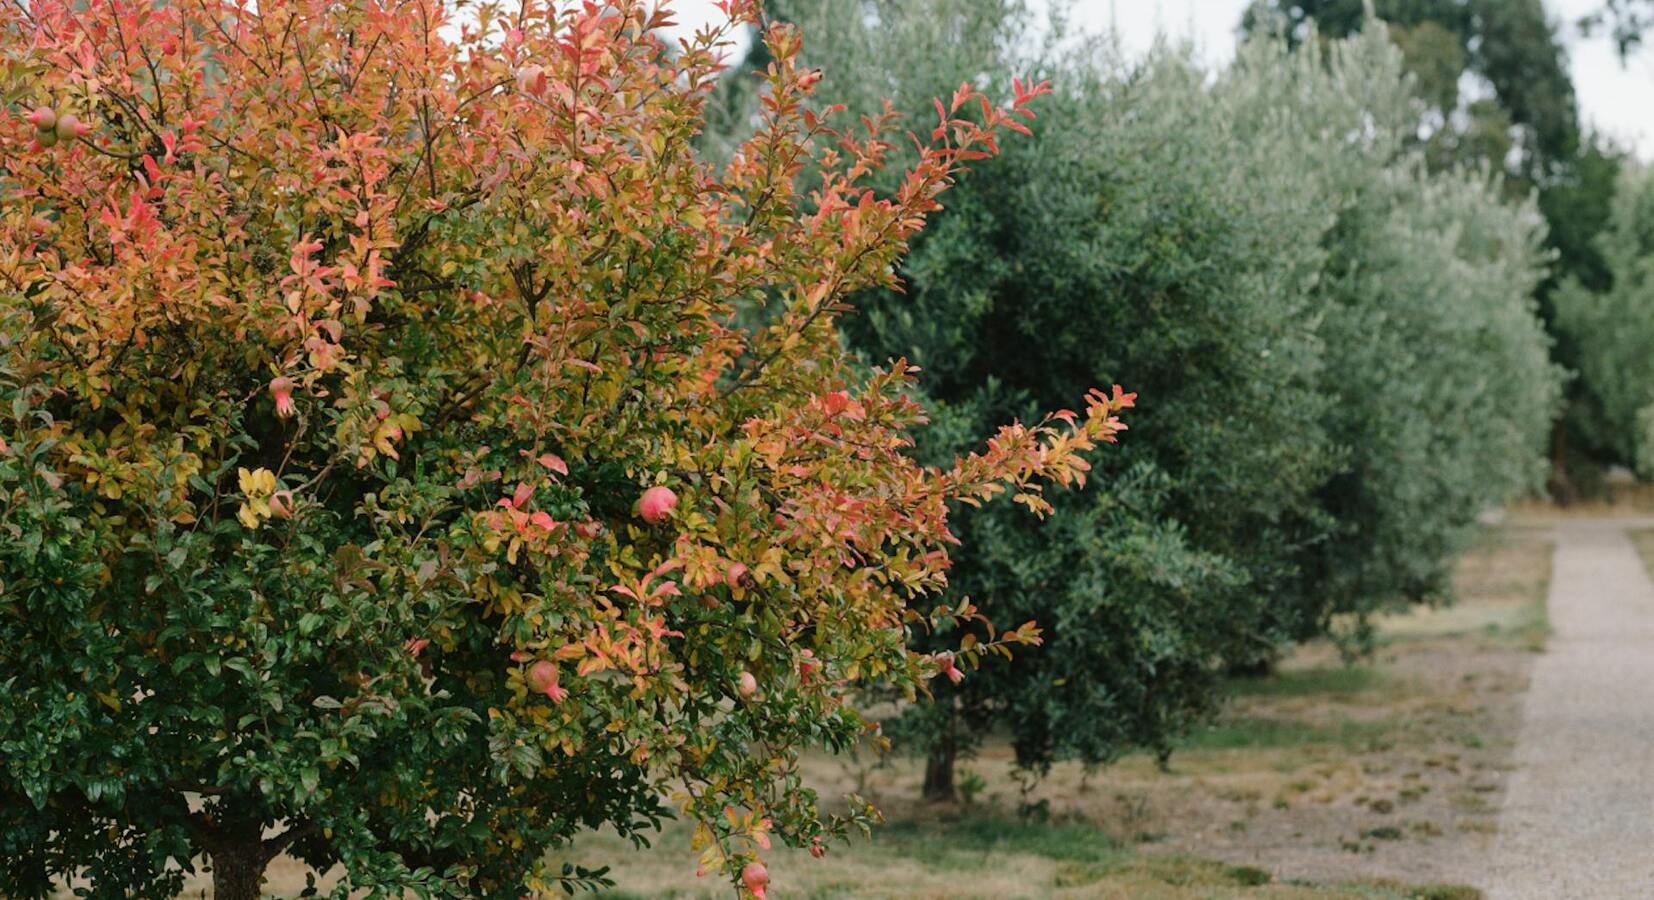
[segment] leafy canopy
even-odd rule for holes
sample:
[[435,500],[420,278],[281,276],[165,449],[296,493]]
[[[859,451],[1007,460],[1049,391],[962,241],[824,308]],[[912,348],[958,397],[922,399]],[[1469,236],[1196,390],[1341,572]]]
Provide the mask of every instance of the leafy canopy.
[[[1393,605],[1444,596],[1451,557],[1474,527],[1476,513],[1535,484],[1558,382],[1531,299],[1543,267],[1542,222],[1486,176],[1428,169],[1417,141],[1423,115],[1404,56],[1381,23],[1324,43],[1308,25],[1299,44],[1263,36],[1245,43],[1229,69],[1209,74],[1176,49],[1126,64],[1107,45],[1052,28],[1045,43],[1031,39],[1023,6],[1014,0],[769,0],[775,13],[838,38],[805,54],[824,68],[828,94],[876,105],[872,85],[916,113],[939,86],[978,75],[983,53],[1002,60],[993,70],[1033,68],[1056,83],[1037,134],[972,169],[903,262],[904,293],[869,292],[844,328],[868,365],[900,357],[924,366],[935,421],[918,435],[920,458],[944,461],[983,429],[1049,405],[1084,385],[1128,374],[1143,396],[1130,441],[1100,462],[1106,475],[1092,490],[1053,497],[1056,512],[1040,526],[1012,507],[965,511],[953,581],[992,617],[1040,622],[1044,646],[991,665],[904,712],[901,732],[932,755],[927,788],[946,796],[948,761],[999,728],[1012,739],[1019,763],[1037,771],[1059,757],[1098,763],[1143,746],[1168,753],[1182,732],[1212,707],[1223,670],[1267,662],[1291,642],[1332,632],[1359,640],[1363,618]],[[927,635],[920,646],[939,650],[955,636]]]
[[[870,727],[846,700],[871,684],[911,694],[930,677],[1037,636],[1028,626],[932,656],[907,649],[915,631],[977,617],[969,603],[931,600],[949,585],[949,506],[1004,495],[1042,511],[1041,482],[1080,483],[1088,450],[1113,438],[1131,394],[1090,392],[1082,409],[999,428],[985,448],[923,467],[905,453],[922,415],[910,366],[853,368],[835,326],[851,292],[896,285],[895,264],[966,163],[985,158],[1046,88],[1015,83],[1007,106],[962,86],[884,193],[867,187],[892,149],[887,116],[838,133],[805,105],[821,75],[798,64],[798,32],[771,26],[758,130],[718,172],[690,152],[728,35],[710,30],[669,51],[654,34],[670,17],[645,2],[482,4],[463,20],[436,0],[99,3],[41,0],[0,10],[0,674],[0,894],[37,897],[77,870],[99,893],[168,897],[203,854],[224,897],[254,896],[265,861],[284,850],[317,870],[342,863],[346,891],[498,897],[599,879],[602,873],[541,871],[543,851],[602,824],[639,836],[671,805],[696,820],[703,867],[736,876],[772,838],[813,845],[864,819],[823,818],[796,770],[803,747],[849,747]],[[85,124],[58,141],[26,118],[36,107]],[[828,172],[805,201],[795,179],[806,164]],[[759,23],[754,4],[729,0],[737,23]]]

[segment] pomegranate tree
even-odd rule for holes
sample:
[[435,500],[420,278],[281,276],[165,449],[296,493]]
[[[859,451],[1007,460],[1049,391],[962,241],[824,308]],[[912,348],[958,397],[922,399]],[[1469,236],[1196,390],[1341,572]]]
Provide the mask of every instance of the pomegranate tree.
[[[802,749],[849,747],[867,732],[849,698],[870,685],[916,692],[942,669],[906,647],[913,632],[977,616],[947,588],[950,506],[1003,496],[1042,511],[1041,485],[1082,482],[1087,452],[1113,437],[1130,394],[1097,392],[1041,421],[1007,426],[945,467],[920,466],[906,452],[922,415],[910,366],[854,369],[835,326],[852,291],[894,284],[893,266],[962,166],[991,152],[1002,130],[1024,130],[1040,87],[1019,84],[1002,104],[967,86],[940,102],[910,168],[882,193],[866,187],[893,144],[888,118],[840,132],[805,106],[819,75],[796,64],[800,36],[762,23],[753,2],[722,3],[735,22],[759,25],[770,52],[761,128],[729,165],[715,170],[691,151],[729,34],[713,29],[670,49],[657,36],[671,15],[639,0],[455,8],[439,1],[31,2],[0,5],[0,802],[0,895],[35,898],[75,874],[100,895],[168,896],[203,862],[221,900],[254,897],[274,855],[343,873],[342,891],[505,897],[602,880],[601,872],[544,867],[544,852],[597,825],[636,834],[671,812],[695,822],[699,865],[756,895],[769,883],[758,852],[773,841],[818,848],[861,815],[825,816],[797,778]],[[946,677],[1037,633],[1026,625],[955,650]],[[794,181],[805,168],[820,172],[807,201]]]

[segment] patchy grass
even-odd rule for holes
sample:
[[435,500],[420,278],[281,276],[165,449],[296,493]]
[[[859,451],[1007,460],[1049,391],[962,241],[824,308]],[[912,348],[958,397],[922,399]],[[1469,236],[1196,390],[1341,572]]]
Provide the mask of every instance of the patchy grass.
[[1230,686],[1233,695],[1241,697],[1302,697],[1311,696],[1330,700],[1361,695],[1384,688],[1386,675],[1379,669],[1369,665],[1335,665],[1331,666],[1316,666],[1280,672],[1269,678],[1237,679]]
[[1579,518],[1597,518],[1654,514],[1654,483],[1641,481],[1622,470],[1608,475],[1596,495],[1583,497],[1565,505],[1536,497],[1514,504],[1510,509],[1511,517],[1524,521],[1552,521]]
[[1391,730],[1387,723],[1348,720],[1319,724],[1296,719],[1269,718],[1258,716],[1232,716],[1196,729],[1182,742],[1181,749],[1185,752],[1196,750],[1225,750],[1303,748],[1323,745],[1348,749],[1369,748],[1386,743]]
[[1460,641],[1486,648],[1517,649],[1540,652],[1550,632],[1545,602],[1549,587],[1551,556],[1548,529],[1540,525],[1524,524],[1486,529],[1457,565],[1453,587],[1456,602],[1447,606],[1426,607],[1384,618],[1379,625],[1379,646],[1389,647],[1411,641]]
[[1639,555],[1652,577],[1654,577],[1654,529],[1634,529],[1628,533]]

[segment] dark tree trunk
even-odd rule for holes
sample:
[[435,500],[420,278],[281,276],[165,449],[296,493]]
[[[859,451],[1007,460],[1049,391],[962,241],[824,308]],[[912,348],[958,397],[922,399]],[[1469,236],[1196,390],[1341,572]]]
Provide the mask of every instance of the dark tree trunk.
[[208,856],[213,876],[213,895],[216,900],[258,900],[265,869],[274,855],[270,847],[262,838],[262,829],[255,823],[244,827],[226,828],[214,835],[207,847]]
[[265,863],[261,854],[244,855],[220,851],[212,856],[214,897],[218,900],[258,900]]
[[1572,505],[1577,498],[1577,491],[1570,470],[1564,421],[1560,417],[1553,425],[1552,434],[1551,467],[1547,488],[1552,500],[1564,507]]
[[922,794],[924,800],[930,802],[955,803],[957,799],[954,776],[954,771],[957,754],[957,744],[952,734],[946,734],[938,739],[931,747],[927,759]]
[[1276,660],[1271,656],[1266,656],[1240,663],[1232,663],[1227,667],[1226,672],[1230,677],[1244,679],[1264,679],[1272,677],[1276,670]]

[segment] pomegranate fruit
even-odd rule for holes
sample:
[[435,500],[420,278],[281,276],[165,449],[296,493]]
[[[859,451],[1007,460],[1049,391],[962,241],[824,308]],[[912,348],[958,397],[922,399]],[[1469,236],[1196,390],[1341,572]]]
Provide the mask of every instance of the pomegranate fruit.
[[753,896],[761,899],[766,897],[766,890],[769,879],[767,869],[761,862],[753,861],[744,867],[741,874],[742,883]]
[[659,524],[665,522],[670,516],[677,503],[677,497],[672,490],[663,486],[656,486],[645,491],[639,500],[639,512],[644,521],[650,524]]
[[270,393],[274,399],[276,414],[281,418],[290,418],[295,414],[296,408],[292,396],[293,380],[285,376],[278,376],[270,381],[269,386]]
[[86,133],[87,128],[80,122],[76,116],[70,113],[66,113],[56,117],[55,132],[60,141],[72,141]]
[[951,682],[957,684],[963,679],[964,673],[957,666],[953,655],[950,651],[936,655],[936,660],[940,668],[940,673],[946,675]]
[[542,659],[534,663],[528,674],[528,683],[531,689],[538,693],[543,693],[555,703],[561,702],[567,695],[567,691],[559,685],[559,669],[556,663],[549,660]]

